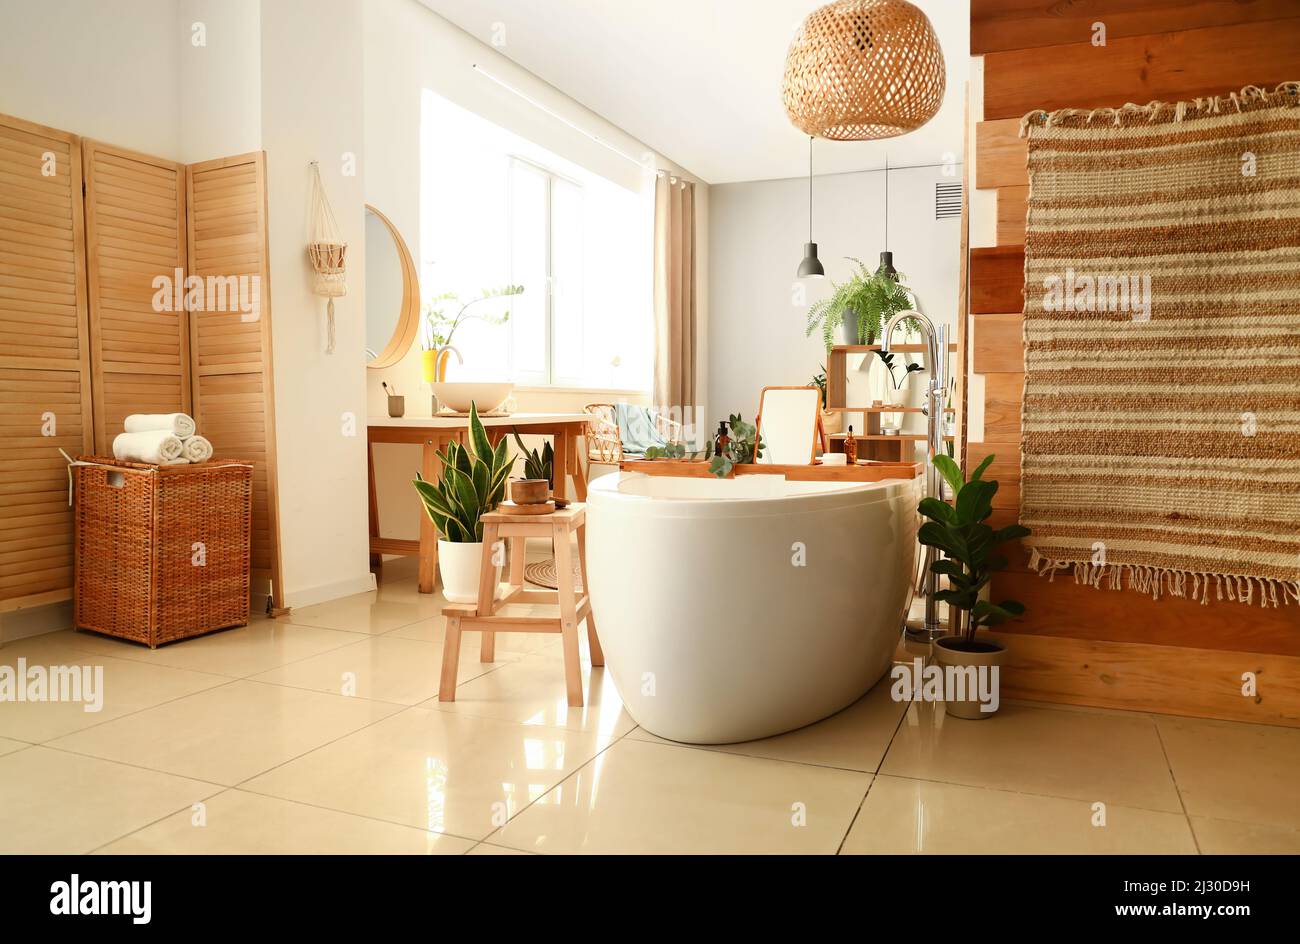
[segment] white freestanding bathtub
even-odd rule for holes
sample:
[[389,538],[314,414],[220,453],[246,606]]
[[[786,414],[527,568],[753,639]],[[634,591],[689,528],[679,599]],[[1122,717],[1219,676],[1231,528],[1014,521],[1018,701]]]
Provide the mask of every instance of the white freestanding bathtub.
[[660,737],[691,743],[728,743],[770,736],[817,721],[851,704],[871,688],[890,665],[910,598],[909,584],[914,570],[920,479],[865,483],[787,481],[781,475],[748,475],[731,479],[673,477],[622,472],[594,480],[588,496],[587,552],[592,604],[608,669],[629,712],[640,725]]

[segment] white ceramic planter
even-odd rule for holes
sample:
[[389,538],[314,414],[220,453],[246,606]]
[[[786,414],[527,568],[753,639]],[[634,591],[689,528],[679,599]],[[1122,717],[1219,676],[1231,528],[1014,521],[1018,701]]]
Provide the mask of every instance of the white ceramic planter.
[[[483,543],[463,543],[438,540],[438,563],[443,585],[443,593],[447,600],[454,603],[473,603],[477,601]],[[494,585],[499,588],[502,565],[497,564]]]

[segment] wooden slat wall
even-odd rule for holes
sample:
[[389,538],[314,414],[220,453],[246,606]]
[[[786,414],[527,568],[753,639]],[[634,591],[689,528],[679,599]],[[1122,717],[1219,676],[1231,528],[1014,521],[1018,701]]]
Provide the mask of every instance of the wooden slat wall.
[[1178,9],[1167,10],[1168,32],[1110,39],[1106,46],[1092,46],[1086,33],[1074,44],[990,53],[984,57],[984,119],[1017,119],[1034,109],[1118,107],[1128,102],[1143,104],[1153,100],[1177,100],[1238,91],[1248,84],[1271,87],[1296,78],[1296,61],[1300,47],[1300,17],[1196,29],[1184,29]]
[[[1270,87],[1300,77],[1300,5],[1290,0],[1256,0],[1248,5],[1228,0],[1096,0],[1067,9],[1052,0],[972,0],[972,49],[984,55],[984,110],[976,126],[975,187],[997,192],[996,246],[970,251],[971,341],[976,371],[984,378],[984,441],[968,444],[969,462],[996,454],[990,475],[1002,482],[992,521],[1000,526],[1018,518],[1020,419],[1024,380],[1022,339],[1024,208],[1027,200],[1026,141],[1018,136],[1019,117],[1033,109],[1104,107],[1227,93],[1248,84]],[[1078,587],[1067,573],[1050,582],[1028,572],[1026,553],[1012,547],[1010,568],[994,580],[993,594],[1026,602],[1027,617],[1002,626],[999,638],[1011,648],[1004,694],[1058,701],[1300,725],[1300,607],[1261,608],[1214,600],[1207,606],[1175,598],[1156,601],[1138,593]],[[1275,680],[1268,697],[1255,701],[1240,696],[1240,673],[1263,668]],[[1092,22],[1106,22],[1107,46],[1091,46]]]
[[70,598],[72,583],[71,513],[67,502],[66,465],[57,448],[74,454],[91,449],[92,417],[82,201],[82,159],[79,141],[74,135],[0,115],[0,611]]
[[211,440],[219,456],[250,459],[254,462],[253,575],[270,580],[278,607],[281,591],[278,518],[276,499],[274,400],[272,378],[269,268],[267,242],[265,156],[259,152],[191,165],[188,170],[189,240],[189,273],[202,277],[257,277],[261,289],[252,297],[251,311],[191,311],[191,343],[194,354],[193,400],[194,416],[201,432]]
[[87,259],[92,366],[96,409],[95,452],[111,456],[112,441],[122,430],[123,418],[132,413],[190,412],[190,362],[187,315],[183,310],[159,311],[155,306],[154,280],[161,276],[174,286],[179,271],[183,282],[186,259],[185,166],[88,140],[83,141]]
[[1063,3],[1058,0],[971,0],[971,51],[973,55],[1010,50],[1020,50],[1085,42],[1092,36],[1092,24],[1099,21],[1105,23],[1107,40],[1160,33],[1172,30],[1187,30],[1300,16],[1300,5],[1293,0],[1121,0],[1091,0],[1081,3]]

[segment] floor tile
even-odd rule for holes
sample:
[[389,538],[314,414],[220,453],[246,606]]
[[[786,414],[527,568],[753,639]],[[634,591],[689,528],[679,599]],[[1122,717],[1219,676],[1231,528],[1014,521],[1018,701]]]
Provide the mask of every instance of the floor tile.
[[[442,644],[384,635],[364,637],[358,642],[254,676],[253,680],[343,695],[345,684],[350,685],[354,696],[408,705],[413,705],[438,696],[443,650]],[[463,647],[459,664],[459,679],[462,683],[498,669],[513,660],[522,658],[522,654],[497,651],[495,663],[480,663],[477,647]]]
[[472,841],[237,790],[228,790],[204,802],[203,825],[196,825],[194,812],[189,808],[99,849],[100,854],[435,854],[461,855],[473,847]]
[[[497,635],[495,648],[498,654],[508,652],[526,654],[557,646],[559,642],[558,635],[549,633],[502,633]],[[441,644],[445,638],[445,618],[439,615],[395,629],[385,635],[391,637],[411,639]],[[467,631],[462,636],[462,654],[470,651],[478,653],[481,642],[481,632]]]
[[1188,815],[1300,828],[1300,805],[1297,800],[1300,777],[1300,729],[1243,723],[1160,716],[1155,720]]
[[237,679],[222,686],[49,742],[55,747],[231,786],[402,709],[398,706]]
[[1290,827],[1262,824],[1251,824],[1205,817],[1191,816],[1191,823],[1202,853],[1208,855],[1235,854],[1300,855],[1300,829]]
[[[755,741],[721,745],[681,745],[690,747],[765,758],[868,772],[877,771],[908,704],[892,700],[887,676],[859,701],[829,718],[789,733]],[[659,738],[641,727],[627,735],[636,739],[668,744],[677,743]]]
[[33,747],[0,757],[0,853],[84,853],[216,793],[219,786],[42,747]]
[[[21,658],[25,674],[40,668],[46,701],[5,702],[0,708],[0,734],[28,742],[42,742],[229,681],[223,676],[172,668],[100,655],[71,646],[64,634],[50,634],[59,638],[39,637],[19,641],[0,650],[0,664],[17,670]],[[56,674],[52,669],[64,669],[75,673],[75,679],[59,682],[67,675]],[[54,700],[58,688],[70,696],[65,700]]]
[[1185,816],[1180,813],[1154,811],[1107,804],[1104,825],[1093,825],[1095,813],[1090,802],[942,783],[881,776],[876,778],[841,851],[845,854],[1195,854],[1196,848]]
[[282,620],[257,619],[248,626],[219,632],[150,650],[144,646],[86,632],[65,633],[72,645],[90,652],[152,664],[242,678],[357,641],[359,634],[292,624]]
[[530,851],[549,853],[835,853],[872,779],[867,774],[780,762],[623,738],[490,837],[492,843]]
[[595,733],[619,738],[636,726],[624,709],[611,675],[603,668],[592,668],[585,655],[581,661],[585,706],[577,708],[568,706],[563,657],[559,651],[547,650],[521,657],[497,670],[457,686],[456,702],[427,701],[421,706],[442,711],[485,717],[527,725],[541,725]]
[[470,850],[467,854],[472,855],[509,855],[518,856],[531,854],[521,850],[511,849],[486,843],[479,843]]
[[413,707],[243,784],[246,790],[473,839],[483,839],[504,821],[598,753],[609,741],[594,734],[521,725]]
[[432,595],[421,595],[424,599],[392,599],[396,594],[390,590],[382,597],[375,591],[350,596],[302,608],[295,608],[287,619],[289,623],[351,632],[377,634],[383,633],[438,614],[443,604]]
[[1152,718],[1144,715],[1129,717],[1034,708],[1023,705],[1006,705],[992,718],[973,721],[947,717],[942,703],[913,702],[880,768],[883,774],[1075,799],[1170,812],[1183,812]]
[[8,754],[22,749],[31,745],[25,742],[3,738],[0,738],[0,756]]

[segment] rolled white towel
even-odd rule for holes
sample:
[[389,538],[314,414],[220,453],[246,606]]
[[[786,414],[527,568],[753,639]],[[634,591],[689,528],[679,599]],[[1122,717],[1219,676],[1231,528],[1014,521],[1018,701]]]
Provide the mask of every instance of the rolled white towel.
[[187,461],[183,453],[184,446],[181,439],[166,430],[152,430],[141,432],[128,432],[117,435],[113,442],[113,454],[116,459],[149,464],[175,464]]
[[164,430],[182,439],[192,436],[196,433],[196,422],[187,414],[178,412],[166,414],[131,414],[124,419],[124,430],[128,433],[137,433]]
[[182,440],[182,455],[189,461],[193,463],[205,462],[211,458],[214,451],[210,441],[200,435],[195,435]]

